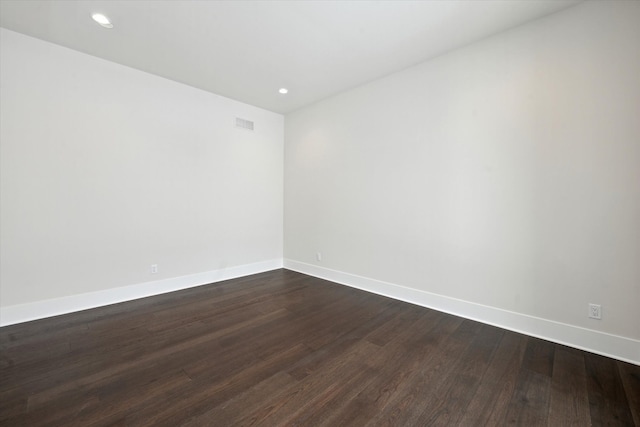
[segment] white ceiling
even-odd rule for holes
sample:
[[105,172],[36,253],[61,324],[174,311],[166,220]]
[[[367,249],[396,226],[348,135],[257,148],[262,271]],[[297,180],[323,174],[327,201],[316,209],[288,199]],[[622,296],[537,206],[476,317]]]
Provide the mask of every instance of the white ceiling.
[[[0,23],[3,27],[276,112],[286,113],[332,95],[418,63],[455,48],[576,4],[581,0],[440,0],[418,1],[247,1],[135,0],[123,1],[1,0],[0,5]],[[89,18],[94,12],[103,12],[115,25],[109,30],[101,27]],[[287,96],[278,94],[279,87],[287,87],[290,92]]]

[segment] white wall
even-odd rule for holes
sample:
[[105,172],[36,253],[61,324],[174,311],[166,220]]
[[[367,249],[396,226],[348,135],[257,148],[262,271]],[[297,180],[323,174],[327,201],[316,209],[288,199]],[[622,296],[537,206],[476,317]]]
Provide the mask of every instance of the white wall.
[[[283,116],[3,29],[0,33],[1,215],[1,266],[0,301],[4,308],[205,272],[219,271],[275,260],[282,260],[282,208]],[[255,133],[234,128],[236,116],[255,121]],[[150,264],[159,264],[159,273],[150,275]]]
[[[524,322],[541,320],[579,327],[568,330],[578,335],[581,328],[640,340],[640,90],[640,2],[589,2],[492,37],[285,116],[285,265],[318,275],[380,285],[380,289],[403,289],[473,303],[467,306],[494,307],[507,317],[514,311]],[[586,318],[588,303],[603,304],[602,321]],[[627,356],[640,362],[640,345]],[[322,261],[316,261],[317,252],[322,251]]]

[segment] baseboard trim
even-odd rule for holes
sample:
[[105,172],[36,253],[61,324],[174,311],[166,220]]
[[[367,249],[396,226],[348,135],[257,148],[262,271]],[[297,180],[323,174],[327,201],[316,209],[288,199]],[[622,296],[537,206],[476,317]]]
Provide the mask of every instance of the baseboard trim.
[[360,276],[289,259],[284,259],[284,268],[362,290],[462,317],[516,332],[609,357],[640,366],[640,341],[558,322],[470,302]]
[[0,307],[0,327],[84,310],[147,297],[175,291],[255,274],[281,268],[283,267],[283,259],[275,259],[189,275],[165,279],[99,291],[28,303],[4,307]]

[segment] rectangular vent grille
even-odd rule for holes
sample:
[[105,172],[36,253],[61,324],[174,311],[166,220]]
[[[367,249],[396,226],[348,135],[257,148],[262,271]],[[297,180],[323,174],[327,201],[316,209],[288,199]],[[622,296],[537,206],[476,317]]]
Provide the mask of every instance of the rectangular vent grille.
[[236,127],[252,131],[254,130],[254,122],[252,121],[240,118],[236,118]]

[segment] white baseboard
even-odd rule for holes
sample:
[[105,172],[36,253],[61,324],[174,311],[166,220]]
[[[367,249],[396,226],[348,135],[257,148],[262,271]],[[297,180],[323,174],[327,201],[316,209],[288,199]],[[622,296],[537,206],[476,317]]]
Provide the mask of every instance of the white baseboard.
[[284,268],[395,299],[426,307],[535,337],[635,364],[640,366],[640,341],[558,322],[470,302],[376,280],[288,259],[284,259]]
[[69,313],[147,297],[236,278],[246,276],[284,267],[282,258],[260,262],[231,267],[223,269],[138,284],[99,291],[40,301],[4,307],[0,307],[0,327]]

